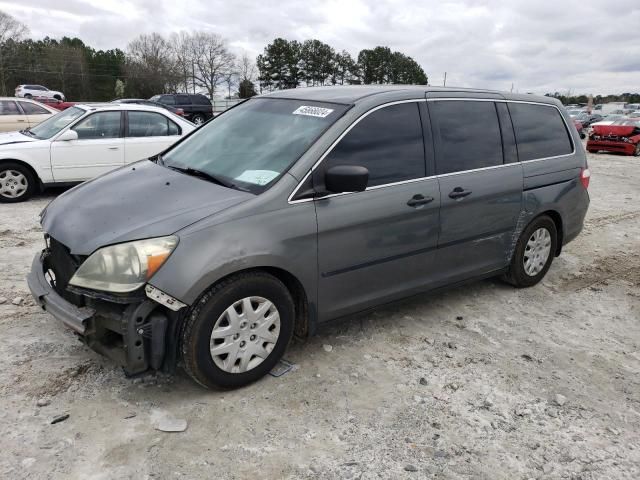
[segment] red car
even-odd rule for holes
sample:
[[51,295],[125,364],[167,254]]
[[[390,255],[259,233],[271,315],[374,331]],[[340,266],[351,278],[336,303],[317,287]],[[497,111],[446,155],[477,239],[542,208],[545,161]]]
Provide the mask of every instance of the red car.
[[586,148],[588,152],[594,153],[598,151],[603,150],[610,152],[621,152],[630,155],[640,156],[640,120],[626,119],[617,121],[610,125],[595,125],[592,132],[589,137]]
[[41,98],[37,98],[38,101],[58,110],[64,110],[76,104],[72,102],[62,101],[57,99]]

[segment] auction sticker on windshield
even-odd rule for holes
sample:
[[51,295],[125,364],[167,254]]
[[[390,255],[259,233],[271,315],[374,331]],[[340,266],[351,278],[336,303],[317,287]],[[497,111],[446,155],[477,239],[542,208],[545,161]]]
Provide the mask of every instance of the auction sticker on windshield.
[[279,173],[274,171],[266,170],[245,170],[242,174],[235,178],[237,180],[258,185],[262,186],[267,184],[279,175]]
[[326,117],[334,111],[333,109],[323,108],[324,107],[306,106],[303,105],[296,109],[292,114],[299,115],[303,115],[324,118]]

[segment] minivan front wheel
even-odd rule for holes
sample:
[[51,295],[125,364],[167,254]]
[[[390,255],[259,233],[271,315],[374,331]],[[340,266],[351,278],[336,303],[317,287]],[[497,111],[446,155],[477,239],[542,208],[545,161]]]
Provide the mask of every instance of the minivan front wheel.
[[235,388],[254,382],[269,372],[282,356],[292,336],[295,316],[294,302],[285,285],[273,276],[263,272],[250,272],[231,277],[217,284],[196,303],[186,319],[181,339],[181,347],[185,370],[195,381],[208,388]]
[[524,230],[518,240],[509,269],[504,278],[509,283],[519,288],[532,286],[541,281],[551,266],[557,247],[557,230],[554,221],[545,214],[533,220]]

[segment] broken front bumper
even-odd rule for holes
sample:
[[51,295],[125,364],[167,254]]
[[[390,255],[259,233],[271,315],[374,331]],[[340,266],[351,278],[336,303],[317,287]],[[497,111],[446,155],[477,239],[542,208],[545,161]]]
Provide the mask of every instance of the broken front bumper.
[[179,315],[148,299],[126,304],[111,302],[106,300],[86,297],[86,306],[77,306],[62,297],[52,286],[45,276],[44,263],[45,250],[34,258],[31,270],[27,277],[28,286],[36,302],[45,310],[77,334],[84,343],[94,350],[108,357],[124,368],[126,373],[131,375],[143,372],[151,368],[157,370],[174,371],[176,363]]
[[629,143],[620,141],[620,142],[609,141],[603,140],[595,141],[597,140],[589,140],[587,144],[587,150],[601,151],[618,152],[624,153],[628,155],[633,155],[636,148],[636,144]]

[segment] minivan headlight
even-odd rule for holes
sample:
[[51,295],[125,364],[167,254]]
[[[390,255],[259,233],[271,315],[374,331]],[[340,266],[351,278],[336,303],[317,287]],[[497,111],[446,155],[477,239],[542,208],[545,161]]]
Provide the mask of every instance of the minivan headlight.
[[175,248],[178,242],[178,236],[167,236],[113,245],[99,249],[83,262],[69,282],[69,284],[74,286],[117,293],[124,293],[133,291],[144,285],[163,264]]

